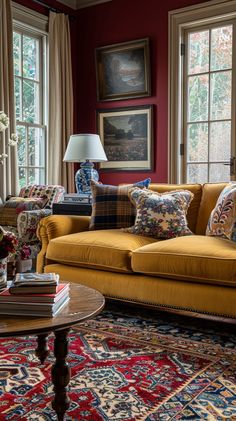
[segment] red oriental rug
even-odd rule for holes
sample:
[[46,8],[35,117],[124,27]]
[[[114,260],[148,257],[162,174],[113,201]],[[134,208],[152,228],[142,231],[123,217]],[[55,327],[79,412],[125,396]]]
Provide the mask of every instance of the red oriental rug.
[[[132,308],[112,306],[107,309],[95,319],[80,325],[71,332],[69,362],[72,373],[69,396],[71,400],[70,408],[65,418],[66,421],[121,421],[188,420],[231,421],[236,420],[236,337],[218,324],[211,325],[204,321]],[[50,373],[53,357],[52,352],[44,365],[40,366],[34,352],[37,340],[33,337],[0,339],[0,420],[24,421],[43,420],[51,421],[56,419],[55,414],[51,407],[53,393]],[[49,342],[52,349],[52,337]]]

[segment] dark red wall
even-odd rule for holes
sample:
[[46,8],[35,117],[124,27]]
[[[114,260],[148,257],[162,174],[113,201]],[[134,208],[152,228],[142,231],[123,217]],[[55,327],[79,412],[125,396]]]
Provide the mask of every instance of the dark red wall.
[[[77,79],[74,88],[77,92],[76,99],[76,110],[78,118],[77,132],[85,133],[96,132],[96,109],[109,109],[119,107],[137,106],[147,104],[153,104],[154,108],[153,119],[154,141],[154,172],[135,172],[131,171],[107,172],[100,170],[100,180],[105,183],[117,184],[123,182],[132,182],[150,175],[153,182],[167,182],[167,134],[168,112],[168,11],[197,3],[203,2],[203,0],[168,0],[164,1],[156,0],[111,0],[113,1],[86,8],[78,11],[77,33],[77,51],[75,55],[77,70]],[[152,96],[138,99],[103,102],[97,102],[96,95],[95,48],[102,46],[144,38],[150,37],[151,67]]]
[[[100,170],[100,180],[105,183],[116,184],[124,182],[132,182],[150,176],[153,182],[167,182],[167,167],[168,95],[168,11],[206,1],[205,0],[116,0],[75,11],[54,0],[46,0],[50,6],[59,8],[61,12],[69,13],[77,16],[76,20],[71,22],[72,48],[74,95],[75,116],[74,121],[74,133],[93,133],[97,132],[96,121],[96,110],[153,104],[154,160],[154,172],[135,172],[131,171],[107,172]],[[97,102],[96,95],[95,51],[97,47],[144,38],[150,37],[151,69],[152,97],[121,101]],[[41,13],[48,14],[48,9],[35,3],[31,0],[14,0]]]

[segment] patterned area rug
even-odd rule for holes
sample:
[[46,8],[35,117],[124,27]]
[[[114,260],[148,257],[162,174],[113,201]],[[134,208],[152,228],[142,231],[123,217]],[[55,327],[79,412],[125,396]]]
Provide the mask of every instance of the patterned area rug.
[[[68,421],[105,421],[204,420],[231,421],[236,420],[236,336],[221,325],[142,309],[114,305],[108,307],[95,319],[80,325],[71,332],[70,339],[70,350],[69,361],[72,373],[70,392],[71,406],[64,420]],[[44,365],[40,366],[34,353],[36,342],[35,337],[0,339],[0,420],[31,420],[57,420],[50,404],[53,394],[50,371],[53,358],[52,352]],[[52,337],[49,344],[52,350]]]

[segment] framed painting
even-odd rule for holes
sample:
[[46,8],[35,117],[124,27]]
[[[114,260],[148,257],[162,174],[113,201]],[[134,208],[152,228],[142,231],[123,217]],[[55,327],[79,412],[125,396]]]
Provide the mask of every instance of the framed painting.
[[153,110],[152,104],[147,106],[120,108],[111,110],[97,110],[97,120],[98,130],[108,161],[100,163],[100,168],[107,170],[142,171],[147,171],[152,170],[153,144],[152,118]]
[[143,97],[151,95],[150,78],[150,65],[149,42],[149,38],[102,47],[96,49],[96,66],[97,88],[97,97],[99,101],[107,101],[131,98]]

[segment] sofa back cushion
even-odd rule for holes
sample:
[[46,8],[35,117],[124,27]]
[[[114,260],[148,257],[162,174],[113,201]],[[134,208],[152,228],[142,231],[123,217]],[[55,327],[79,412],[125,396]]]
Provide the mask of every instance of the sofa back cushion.
[[220,195],[222,191],[228,183],[205,183],[203,186],[202,192],[202,196],[198,214],[197,222],[196,227],[196,234],[203,235],[205,235],[209,218],[211,213],[215,206],[219,196]]
[[161,184],[151,183],[149,187],[152,191],[156,192],[161,193],[167,192],[175,190],[187,190],[193,193],[194,195],[193,199],[188,209],[187,216],[188,226],[190,230],[194,233],[196,232],[196,227],[198,215],[198,213],[200,205],[202,193],[202,185],[200,184]]

